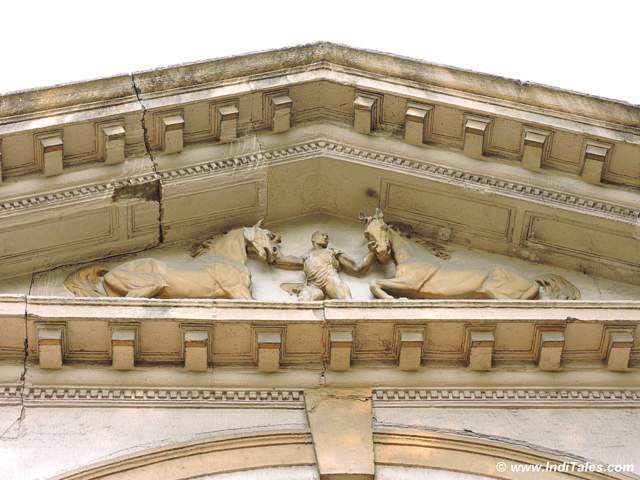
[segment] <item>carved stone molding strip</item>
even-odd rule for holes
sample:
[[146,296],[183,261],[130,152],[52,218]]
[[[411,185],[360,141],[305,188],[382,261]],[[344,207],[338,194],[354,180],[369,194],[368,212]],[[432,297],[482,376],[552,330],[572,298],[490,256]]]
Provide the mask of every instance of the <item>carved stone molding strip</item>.
[[581,389],[499,388],[437,389],[380,389],[374,390],[373,395],[374,406],[379,407],[463,406],[474,407],[526,407],[560,406],[567,407],[613,407],[640,408],[640,390],[634,389],[621,390],[617,389]]
[[22,394],[22,386],[17,384],[11,384],[7,385],[0,385],[0,405],[17,405],[21,404]]
[[108,182],[8,200],[0,203],[0,213],[12,212],[45,206],[52,206],[105,195],[117,188],[161,180],[166,185],[189,177],[198,178],[224,173],[232,169],[256,168],[286,161],[308,158],[319,154],[338,159],[346,159],[372,165],[389,167],[468,188],[475,188],[518,197],[544,204],[565,207],[636,225],[640,219],[640,210],[600,200],[509,180],[503,180],[458,169],[362,148],[327,140],[316,140],[287,147],[252,153],[203,163],[195,165]]
[[124,179],[115,180],[110,182],[87,185],[25,197],[21,197],[0,202],[0,213],[12,213],[25,210],[32,208],[39,208],[51,206],[56,206],[84,200],[92,200],[106,195],[110,195],[115,189],[135,185],[156,181],[159,177],[154,173],[150,173]]
[[[114,406],[159,407],[163,406],[178,407],[276,408],[304,408],[304,399],[302,390],[246,390],[224,389],[180,388],[92,387],[75,387],[40,386],[36,387],[25,387],[21,393],[18,388],[18,395],[22,393],[24,406]],[[4,401],[0,395],[0,402]]]
[[[124,407],[221,408],[275,408],[304,409],[304,391],[296,389],[253,389],[249,390],[231,389],[120,387],[89,386],[85,387],[46,386],[26,387],[16,384],[0,385],[0,405],[20,405],[39,407],[66,406],[99,407]],[[374,407],[381,408],[424,407],[480,407],[484,408],[499,407],[597,407],[640,408],[640,389],[586,389],[568,388],[564,389],[534,388],[380,388],[373,391]]]
[[463,186],[486,190],[490,189],[498,193],[517,196],[540,203],[562,206],[600,215],[620,221],[636,224],[640,218],[640,210],[578,195],[573,193],[567,193],[508,180],[502,180],[487,176],[468,172],[458,169],[365,149],[327,140],[318,140],[287,147],[203,163],[198,165],[160,172],[161,180],[167,183],[187,177],[211,175],[225,170],[251,167],[255,168],[261,164],[268,164],[308,157],[320,154],[338,159],[342,158],[375,165],[392,166],[397,169]]

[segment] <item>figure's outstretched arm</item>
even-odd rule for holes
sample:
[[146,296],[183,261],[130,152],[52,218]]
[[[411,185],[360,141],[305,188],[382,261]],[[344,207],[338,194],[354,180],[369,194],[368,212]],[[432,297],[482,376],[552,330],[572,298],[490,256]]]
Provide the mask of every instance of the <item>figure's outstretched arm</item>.
[[273,264],[275,266],[283,269],[292,270],[302,270],[304,265],[304,258],[292,255],[284,255],[278,254]]
[[366,272],[370,267],[375,260],[375,253],[372,251],[371,246],[369,246],[370,250],[363,258],[360,262],[357,262],[345,254],[341,252],[337,252],[337,258],[340,264],[346,273],[353,275],[360,275]]

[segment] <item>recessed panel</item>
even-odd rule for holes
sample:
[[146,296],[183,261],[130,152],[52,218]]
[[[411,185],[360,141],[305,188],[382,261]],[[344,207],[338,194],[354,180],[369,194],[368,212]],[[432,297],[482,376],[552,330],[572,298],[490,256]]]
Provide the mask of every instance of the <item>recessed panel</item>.
[[426,223],[449,224],[481,233],[502,238],[507,238],[509,234],[512,209],[462,195],[455,195],[432,189],[427,190],[406,185],[388,182],[383,182],[384,196],[384,207],[386,211],[401,216],[409,214]]

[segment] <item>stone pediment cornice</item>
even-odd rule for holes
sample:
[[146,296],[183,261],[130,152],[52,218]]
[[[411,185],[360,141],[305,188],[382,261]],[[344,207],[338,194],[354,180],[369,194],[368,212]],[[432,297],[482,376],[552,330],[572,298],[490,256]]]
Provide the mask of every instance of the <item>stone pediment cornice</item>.
[[519,104],[549,109],[633,127],[640,125],[640,113],[637,107],[628,103],[522,81],[421,61],[399,56],[324,42],[184,64],[100,79],[12,93],[3,96],[0,117],[12,117],[31,113],[61,110],[79,105],[114,104],[137,95],[130,80],[133,76],[138,92],[145,95],[196,88],[206,85],[218,85],[223,82],[242,77],[249,79],[280,71],[284,71],[316,64],[335,65],[386,77],[395,77],[425,85],[452,89],[467,93],[500,99]]
[[294,143],[289,146],[259,151],[191,165],[99,183],[90,184],[49,192],[0,200],[0,214],[27,211],[31,209],[51,207],[111,195],[118,189],[158,181],[169,184],[190,179],[198,180],[232,171],[236,172],[242,169],[264,168],[284,162],[313,158],[320,156],[353,161],[377,167],[387,167],[466,188],[474,188],[521,198],[598,215],[636,225],[640,216],[640,209],[620,203],[610,202],[593,196],[543,187],[535,184],[497,178],[490,175],[484,175],[462,169],[368,149],[329,139],[318,139],[302,143]]
[[[267,215],[267,221],[280,222],[286,219],[271,206],[279,189],[305,195],[299,182],[307,181],[316,190],[312,199],[294,199],[290,217],[320,213],[352,218],[358,213],[340,204],[339,180],[330,169],[313,179],[301,175],[289,185],[272,174],[279,165],[336,161],[369,169],[358,172],[375,175],[366,189],[371,195],[352,208],[382,207],[395,219],[424,227],[426,235],[440,232],[470,246],[575,269],[598,270],[598,275],[639,284],[637,254],[638,195],[635,189],[640,183],[640,109],[624,103],[328,43],[310,45],[184,65],[5,95],[0,105],[0,235],[7,248],[2,258],[1,278],[79,261],[144,249],[161,243],[192,238],[228,227],[221,219],[238,224]],[[434,214],[427,203],[415,208],[432,194],[463,201],[464,209],[480,202],[494,219],[487,227],[455,216],[455,212]],[[214,209],[229,194],[235,172],[243,172],[243,186],[232,191],[245,196],[234,209]],[[574,239],[599,234],[595,249],[553,235],[566,227]],[[189,211],[181,198],[209,198],[206,212]],[[53,222],[59,226],[52,238],[41,235]]]
[[[19,360],[21,373],[26,344],[30,374],[25,384],[10,380],[11,368],[0,377],[0,404],[22,401],[31,405],[80,405],[267,406],[300,407],[300,389],[334,385],[371,385],[371,373],[385,367],[373,400],[384,406],[424,406],[471,405],[484,401],[500,406],[531,405],[575,406],[580,405],[638,405],[637,379],[640,350],[636,333],[640,327],[640,302],[636,301],[385,301],[263,302],[253,301],[43,297],[2,295],[0,299],[4,335],[0,339],[0,359]],[[261,354],[276,351],[276,374],[269,379],[256,377],[256,371],[263,371]],[[130,372],[124,384],[117,362],[128,351]],[[189,359],[196,349],[201,354],[202,368],[194,368]],[[191,377],[187,371],[214,371],[213,376]],[[263,348],[262,333],[278,339]],[[85,364],[82,369],[61,367],[73,364]],[[487,363],[476,363],[485,356]]]

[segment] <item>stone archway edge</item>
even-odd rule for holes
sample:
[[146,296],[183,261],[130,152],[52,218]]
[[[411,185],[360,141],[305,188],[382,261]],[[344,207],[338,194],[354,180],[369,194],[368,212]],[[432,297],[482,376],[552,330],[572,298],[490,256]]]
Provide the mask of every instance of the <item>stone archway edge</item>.
[[[507,479],[530,478],[519,472],[498,472],[495,467],[499,461],[508,466],[514,464],[561,464],[565,462],[583,463],[587,460],[534,446],[511,443],[507,440],[453,431],[426,430],[393,426],[373,426],[372,392],[366,389],[318,389],[306,392],[306,408],[311,430],[271,430],[247,431],[221,435],[206,439],[152,449],[109,460],[57,476],[50,480],[85,480],[104,479],[135,480],[149,478],[161,471],[163,478],[174,480],[189,478],[201,475],[275,467],[308,466],[317,465],[321,479],[373,479],[376,465],[413,467],[456,471]],[[621,474],[608,474],[592,472],[573,472],[569,475],[560,472],[549,478],[612,479],[631,478]]]

